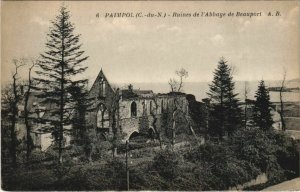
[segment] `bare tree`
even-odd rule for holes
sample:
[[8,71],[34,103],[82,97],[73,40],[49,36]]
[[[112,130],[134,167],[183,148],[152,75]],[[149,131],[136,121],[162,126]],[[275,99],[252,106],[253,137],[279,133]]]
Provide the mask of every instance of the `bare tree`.
[[156,112],[157,112],[159,107],[157,99],[157,97],[153,97],[152,100],[154,103],[154,107],[151,109],[150,107],[150,115],[151,115],[153,119],[152,124],[151,124],[155,132],[156,139],[158,139],[160,145],[160,149],[162,149],[162,143],[161,130],[158,129],[156,125],[157,119],[157,117]]
[[14,59],[13,62],[15,69],[15,71],[12,77],[13,77],[12,91],[11,110],[12,110],[11,121],[12,124],[11,125],[10,133],[11,139],[11,147],[12,165],[13,167],[17,167],[16,153],[17,141],[17,137],[15,128],[16,126],[18,115],[18,104],[21,98],[21,95],[19,91],[18,77],[18,69],[23,66],[24,66],[24,62],[21,60]]
[[284,131],[286,130],[286,126],[284,118],[284,108],[283,99],[282,95],[285,87],[286,75],[286,70],[284,67],[283,72],[283,78],[281,82],[281,85],[279,93],[280,93],[280,115],[282,126],[282,130]]
[[28,103],[31,91],[32,85],[33,82],[31,77],[32,73],[32,70],[36,64],[37,61],[31,59],[31,64],[28,70],[28,82],[27,89],[25,93],[24,108],[24,118],[25,122],[27,139],[26,140],[26,160],[28,164],[30,154],[33,146],[33,142],[30,134],[31,132],[31,127],[29,123],[29,118]]
[[[172,150],[174,150],[175,140],[176,119],[176,116],[180,114],[180,113],[183,114],[184,117],[188,124],[188,126],[191,132],[194,136],[197,142],[198,142],[197,137],[194,130],[193,130],[190,118],[188,118],[188,114],[187,114],[182,110],[180,109],[184,106],[180,106],[179,99],[180,99],[179,95],[175,94],[174,95],[174,103],[172,115],[172,138],[171,142],[172,146]],[[182,69],[176,71],[175,73],[179,78],[179,82],[174,79],[170,79],[169,83],[171,90],[171,92],[175,92],[173,91],[180,92],[183,88],[183,80],[188,77],[188,71],[183,68],[180,68]]]
[[172,149],[174,149],[175,141],[175,134],[176,124],[176,120],[180,114],[181,115],[182,115],[187,124],[187,126],[194,137],[198,145],[200,144],[200,143],[196,134],[192,126],[192,121],[188,113],[183,110],[183,108],[184,106],[180,104],[180,97],[176,95],[174,99],[174,106],[172,116]]
[[173,78],[174,79],[170,79],[168,83],[169,83],[171,90],[171,92],[175,92],[177,90],[178,82]]
[[2,87],[1,92],[1,137],[2,153],[1,151],[2,159],[2,163],[4,163],[4,158],[12,160],[13,159],[12,148],[12,139],[10,131],[12,130],[12,108],[14,101],[13,88],[12,84],[9,84],[4,87]]
[[181,70],[176,71],[176,75],[178,75],[179,79],[180,79],[178,87],[177,92],[180,92],[183,86],[183,78],[187,78],[188,76],[188,72],[183,68],[179,69]]
[[172,78],[170,79],[168,83],[169,83],[171,90],[171,92],[180,92],[182,90],[183,86],[183,79],[188,77],[188,73],[184,68],[180,68],[182,69],[175,71],[175,73],[179,78],[179,83],[176,79]]

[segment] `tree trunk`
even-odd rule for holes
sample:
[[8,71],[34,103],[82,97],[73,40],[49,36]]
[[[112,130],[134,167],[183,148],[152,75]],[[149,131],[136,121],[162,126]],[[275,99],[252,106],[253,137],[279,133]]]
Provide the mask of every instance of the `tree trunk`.
[[175,129],[176,125],[175,114],[177,109],[175,109],[172,115],[173,119],[172,130],[172,141],[171,142],[172,146],[172,150],[174,150],[175,140]]
[[32,139],[30,134],[31,130],[31,126],[30,128],[28,117],[29,119],[28,104],[31,88],[31,71],[34,66],[34,64],[29,68],[28,79],[28,88],[25,97],[24,114],[25,123],[26,129],[27,138],[26,145],[27,143],[26,150],[26,160],[28,164],[29,160],[29,159],[32,148]]
[[158,136],[160,148],[162,151],[162,140],[161,135],[162,134],[158,133]]
[[[157,128],[156,126],[157,118],[156,114],[152,111],[150,111],[150,115],[151,115],[153,119],[152,124],[152,126],[155,132],[155,136],[156,134],[155,138],[159,140],[160,148],[161,150],[162,148],[162,141],[160,132]],[[156,100],[154,98],[153,101],[155,105],[155,111],[159,110],[158,109],[158,105]]]
[[[62,41],[61,45],[62,47],[61,64],[60,62],[61,68],[61,82],[60,106],[60,120],[59,133],[58,131],[59,137],[58,135],[59,148],[58,159],[59,159],[58,163],[61,164],[62,164],[62,156],[63,138],[63,129],[64,111],[64,87],[65,75],[64,77],[65,72],[64,68],[65,62],[64,53],[65,55],[65,49],[64,34],[62,34]],[[62,27],[64,30],[65,21],[64,16],[62,19]]]
[[247,101],[245,101],[245,105],[244,114],[244,121],[245,119],[244,125],[246,129],[247,127]]
[[15,168],[17,167],[16,152],[16,141],[17,141],[15,129],[17,119],[18,111],[17,105],[18,101],[18,97],[16,81],[16,77],[17,71],[13,77],[13,87],[14,99],[12,109],[12,124],[10,132],[11,132],[11,149],[12,163],[12,167]]
[[221,90],[221,94],[220,105],[222,110],[221,121],[221,131],[219,133],[219,139],[222,140],[223,136],[223,132],[225,132],[225,127],[224,123],[225,123],[224,117],[225,113],[224,115],[225,110],[224,112],[223,99],[223,90]]
[[27,143],[26,150],[26,159],[27,163],[29,162],[30,152],[31,154],[32,139],[30,134],[31,130],[31,128],[29,124],[28,117],[28,108],[27,108],[29,96],[30,88],[29,88],[26,95],[24,109],[24,114],[26,130],[26,145]]
[[283,87],[283,85],[280,90],[280,107],[281,105],[280,114],[279,112],[280,116],[282,125],[282,130],[285,131],[286,130],[286,126],[284,118],[284,107],[282,95]]
[[10,132],[11,134],[10,133],[11,139],[11,151],[10,149],[12,160],[12,167],[15,168],[17,167],[16,154],[16,134],[15,129],[16,119],[16,115],[14,115],[18,112],[17,111],[14,103],[13,110],[12,119],[12,123]]
[[192,133],[195,138],[196,141],[199,146],[200,144],[198,140],[198,138],[193,129],[191,125],[189,125],[189,127]]

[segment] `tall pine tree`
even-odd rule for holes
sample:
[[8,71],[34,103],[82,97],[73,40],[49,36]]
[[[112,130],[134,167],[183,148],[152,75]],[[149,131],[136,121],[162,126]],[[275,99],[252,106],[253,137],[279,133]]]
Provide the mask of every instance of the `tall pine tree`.
[[83,151],[82,151],[86,156],[87,160],[91,161],[92,143],[88,130],[91,127],[87,124],[86,119],[86,113],[91,111],[95,109],[92,107],[94,99],[93,97],[89,97],[89,93],[87,87],[87,86],[82,85],[84,86],[73,86],[70,88],[70,92],[75,103],[74,108],[74,110],[72,116],[72,133],[71,131],[72,140],[73,144],[74,144],[81,147]]
[[219,62],[218,66],[214,73],[214,78],[212,82],[209,86],[209,93],[206,93],[209,95],[211,103],[209,118],[209,130],[210,135],[217,136],[221,138],[226,134],[231,135],[241,124],[241,109],[239,108],[237,96],[234,92],[235,84],[232,79],[232,70],[227,64],[227,60],[226,62],[222,57]]
[[265,85],[263,79],[259,84],[258,89],[256,92],[255,98],[256,98],[255,104],[253,112],[253,120],[255,124],[259,127],[264,130],[268,130],[272,127],[273,121],[271,113],[271,106],[269,92]]
[[62,164],[62,156],[64,145],[64,134],[70,130],[65,128],[71,125],[72,121],[72,112],[76,106],[76,102],[71,93],[74,87],[80,87],[87,82],[87,79],[79,79],[76,75],[84,72],[87,67],[83,67],[82,64],[88,57],[83,56],[84,51],[81,51],[81,44],[79,44],[79,39],[80,35],[74,35],[74,25],[69,21],[70,15],[65,7],[61,7],[58,15],[54,21],[52,21],[52,26],[49,33],[47,35],[48,37],[46,45],[46,51],[41,55],[41,59],[38,64],[39,70],[35,72],[39,75],[36,79],[39,83],[37,89],[41,91],[40,97],[44,98],[43,103],[45,103],[47,107],[46,112],[49,115],[44,115],[43,122],[47,122],[48,126],[44,128],[44,131],[51,132],[53,133],[57,149],[58,149],[58,162]]

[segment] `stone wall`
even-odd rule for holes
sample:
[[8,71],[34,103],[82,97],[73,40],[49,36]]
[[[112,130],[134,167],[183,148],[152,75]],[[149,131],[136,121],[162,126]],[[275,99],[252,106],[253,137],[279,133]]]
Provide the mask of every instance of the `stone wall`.
[[[126,135],[124,139],[128,139],[133,132],[137,132],[143,134],[147,134],[149,129],[153,127],[153,122],[156,118],[156,124],[155,122],[156,128],[160,131],[162,135],[168,134],[168,130],[165,129],[171,129],[172,125],[172,116],[174,105],[174,97],[170,96],[159,96],[161,97],[148,98],[124,99],[120,101],[120,123],[122,132]],[[188,103],[184,95],[176,98],[179,104],[179,106],[184,113],[188,113]],[[135,102],[137,106],[137,111],[136,116],[132,116],[131,111],[131,103]],[[181,124],[180,126],[187,126]],[[152,110],[150,109],[152,105]]]

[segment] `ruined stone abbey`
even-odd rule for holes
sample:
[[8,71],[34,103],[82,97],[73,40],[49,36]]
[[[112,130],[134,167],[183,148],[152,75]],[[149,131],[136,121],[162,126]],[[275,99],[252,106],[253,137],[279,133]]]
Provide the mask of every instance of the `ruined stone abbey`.
[[130,86],[126,89],[112,88],[108,80],[105,76],[102,70],[101,70],[91,88],[89,94],[90,97],[94,99],[93,106],[93,111],[88,113],[86,118],[89,125],[90,125],[96,130],[97,134],[101,134],[105,137],[107,135],[112,134],[114,126],[123,136],[122,140],[128,140],[132,135],[137,133],[150,136],[158,129],[163,134],[168,134],[168,131],[172,125],[170,121],[175,106],[181,108],[182,114],[188,114],[188,103],[185,94],[181,93],[156,94],[151,90],[137,90]]

